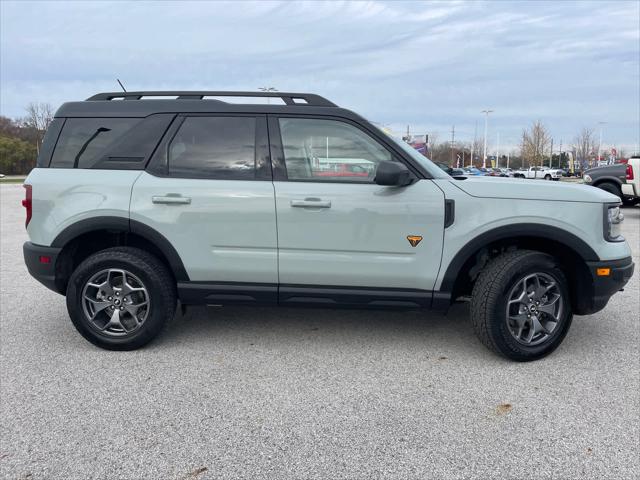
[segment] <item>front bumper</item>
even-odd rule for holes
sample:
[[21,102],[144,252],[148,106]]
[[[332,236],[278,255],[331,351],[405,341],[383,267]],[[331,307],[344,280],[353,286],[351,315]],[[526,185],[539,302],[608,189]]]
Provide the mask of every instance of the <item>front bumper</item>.
[[25,263],[30,274],[37,280],[51,290],[61,293],[56,284],[56,260],[62,248],[49,247],[37,245],[30,242],[25,242],[23,246],[23,251]]
[[[632,276],[634,271],[634,264],[630,256],[619,260],[592,262],[586,262],[590,271],[593,283],[593,290],[588,313],[594,313],[603,309],[607,304],[612,295],[623,289],[626,284]],[[604,274],[608,268],[609,274]]]

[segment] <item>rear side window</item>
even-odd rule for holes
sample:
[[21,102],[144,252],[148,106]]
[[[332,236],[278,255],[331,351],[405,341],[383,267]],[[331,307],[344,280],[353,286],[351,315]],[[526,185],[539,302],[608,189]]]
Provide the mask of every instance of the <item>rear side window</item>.
[[190,178],[231,179],[252,180],[256,178],[256,117],[208,116],[206,117],[187,117],[171,142],[168,154],[168,169],[171,176]]
[[139,118],[67,118],[57,143],[50,166],[54,168],[93,168],[103,157],[106,151],[114,145],[142,119]]

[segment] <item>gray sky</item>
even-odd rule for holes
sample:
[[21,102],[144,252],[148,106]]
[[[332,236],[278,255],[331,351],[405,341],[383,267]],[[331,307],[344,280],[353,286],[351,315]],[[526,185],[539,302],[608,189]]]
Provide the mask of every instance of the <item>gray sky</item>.
[[409,123],[414,133],[436,132],[440,141],[450,138],[451,125],[455,124],[458,140],[471,140],[477,120],[479,136],[484,126],[480,110],[491,107],[489,142],[494,145],[499,131],[502,144],[517,145],[522,128],[539,118],[549,127],[556,143],[569,143],[581,127],[604,121],[604,145],[616,144],[632,151],[640,140],[640,1],[576,2],[368,2],[290,3],[268,2],[157,2],[106,2],[39,3],[2,1],[1,6],[0,113],[9,117],[23,116],[25,105],[32,101],[48,102],[57,107],[61,102],[83,99],[97,92],[118,90],[115,78],[120,78],[128,89],[255,89],[260,86],[273,86],[281,90],[312,92],[320,94],[400,133]]

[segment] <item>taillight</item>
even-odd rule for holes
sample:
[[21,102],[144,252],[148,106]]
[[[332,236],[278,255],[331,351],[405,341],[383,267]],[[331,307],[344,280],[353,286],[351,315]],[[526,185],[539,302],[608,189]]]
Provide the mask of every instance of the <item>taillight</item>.
[[23,186],[25,189],[25,198],[22,202],[22,206],[26,208],[26,215],[25,228],[27,227],[32,217],[32,186],[28,184],[24,184]]
[[626,169],[626,179],[628,180],[632,180],[634,179],[634,175],[633,168],[631,164],[627,164]]

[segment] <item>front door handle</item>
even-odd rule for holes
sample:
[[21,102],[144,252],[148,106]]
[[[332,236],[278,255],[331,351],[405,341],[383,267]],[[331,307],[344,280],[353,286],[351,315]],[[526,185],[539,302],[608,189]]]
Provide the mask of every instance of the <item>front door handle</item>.
[[178,194],[168,194],[163,196],[152,196],[152,202],[155,204],[181,205],[187,204],[191,204],[191,197],[184,197]]
[[325,201],[319,198],[306,198],[303,200],[291,200],[290,205],[292,207],[307,208],[331,208],[331,201]]

